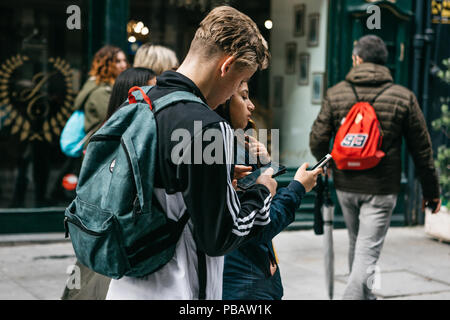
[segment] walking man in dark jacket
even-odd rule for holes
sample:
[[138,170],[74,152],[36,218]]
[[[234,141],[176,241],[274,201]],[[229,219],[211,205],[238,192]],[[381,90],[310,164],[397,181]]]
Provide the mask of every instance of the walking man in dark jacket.
[[440,193],[437,174],[434,166],[431,142],[424,117],[414,94],[403,86],[393,84],[393,79],[386,65],[388,54],[386,46],[382,39],[373,35],[361,37],[353,49],[353,67],[346,77],[346,79],[328,90],[319,114],[313,125],[310,135],[310,149],[318,160],[330,151],[330,143],[350,109],[356,102],[355,93],[352,88],[352,84],[360,101],[370,101],[385,89],[372,105],[380,123],[383,136],[381,150],[386,154],[376,167],[364,170],[339,170],[333,165],[333,178],[339,202],[342,209],[349,235],[349,263],[350,273],[343,299],[376,299],[371,291],[376,264],[380,254],[400,188],[401,168],[401,146],[403,137],[412,156],[422,185],[423,195],[423,203],[434,202],[437,206],[434,213],[440,210]]

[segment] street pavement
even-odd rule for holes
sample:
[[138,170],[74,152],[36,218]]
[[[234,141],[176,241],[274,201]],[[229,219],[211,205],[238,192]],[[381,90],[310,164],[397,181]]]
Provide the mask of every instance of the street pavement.
[[[450,244],[439,242],[426,235],[423,227],[390,227],[376,272],[381,276],[375,282],[377,288],[375,292],[379,299],[401,299],[406,300],[423,299],[450,300]],[[64,240],[63,234],[0,235],[0,299],[38,300],[59,299],[75,259],[70,241]],[[324,300],[328,299],[324,277],[323,236],[316,236],[312,230],[304,231],[284,231],[273,240],[279,260],[286,300]],[[347,261],[347,231],[344,229],[334,230],[335,266],[335,286],[334,299],[342,299],[348,270]]]

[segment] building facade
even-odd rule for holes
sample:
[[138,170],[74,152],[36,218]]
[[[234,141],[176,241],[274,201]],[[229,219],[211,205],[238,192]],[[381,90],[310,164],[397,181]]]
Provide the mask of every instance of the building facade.
[[[309,150],[309,132],[327,88],[342,80],[351,67],[351,53],[354,41],[365,34],[372,33],[381,36],[387,43],[390,55],[389,65],[396,82],[412,89],[416,94],[429,124],[435,149],[439,145],[448,143],[448,139],[437,133],[431,131],[431,121],[440,115],[441,96],[448,99],[448,86],[436,77],[437,71],[443,68],[442,59],[450,57],[449,35],[450,1],[404,0],[377,1],[350,0],[123,0],[17,0],[13,3],[2,2],[0,8],[0,233],[61,231],[63,210],[75,192],[63,189],[61,178],[66,174],[68,159],[59,150],[59,134],[73,111],[72,106],[75,97],[86,79],[92,57],[98,49],[107,44],[122,47],[131,63],[138,47],[147,41],[171,47],[183,61],[198,24],[210,9],[221,4],[228,4],[248,14],[257,24],[270,45],[272,61],[269,69],[255,74],[250,84],[250,95],[257,107],[255,119],[259,127],[279,129],[280,162],[290,167],[288,174],[279,178],[280,187],[292,178],[296,168],[306,161],[313,165],[315,161]],[[405,149],[402,181],[403,191],[400,195],[393,223],[401,225],[423,223],[423,216],[419,210],[420,188],[415,178],[413,165]],[[298,212],[299,225],[311,227],[314,196],[312,192]],[[378,8],[381,17],[380,28],[375,28],[378,21],[373,21],[374,5]],[[337,225],[344,225],[337,209]]]

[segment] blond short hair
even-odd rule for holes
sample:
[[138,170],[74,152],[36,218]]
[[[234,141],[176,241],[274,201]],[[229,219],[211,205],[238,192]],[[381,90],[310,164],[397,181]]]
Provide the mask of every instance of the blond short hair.
[[192,41],[190,51],[200,52],[207,58],[221,52],[234,57],[237,64],[247,67],[265,69],[269,66],[270,55],[267,43],[263,37],[254,21],[246,15],[231,7],[227,6],[219,6],[212,10],[201,22]]
[[137,51],[135,57],[133,67],[140,67],[149,68],[153,70],[158,76],[165,71],[174,69],[179,66],[179,62],[174,51],[168,48],[158,45],[152,45],[148,43],[142,45]]

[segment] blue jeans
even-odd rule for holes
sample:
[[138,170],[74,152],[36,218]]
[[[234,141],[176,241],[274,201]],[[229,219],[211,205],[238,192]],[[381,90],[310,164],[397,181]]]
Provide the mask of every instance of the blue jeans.
[[281,300],[283,294],[283,290],[279,268],[278,265],[276,272],[272,276],[263,271],[248,259],[237,249],[225,257],[225,264],[223,278],[223,287],[222,300]]

